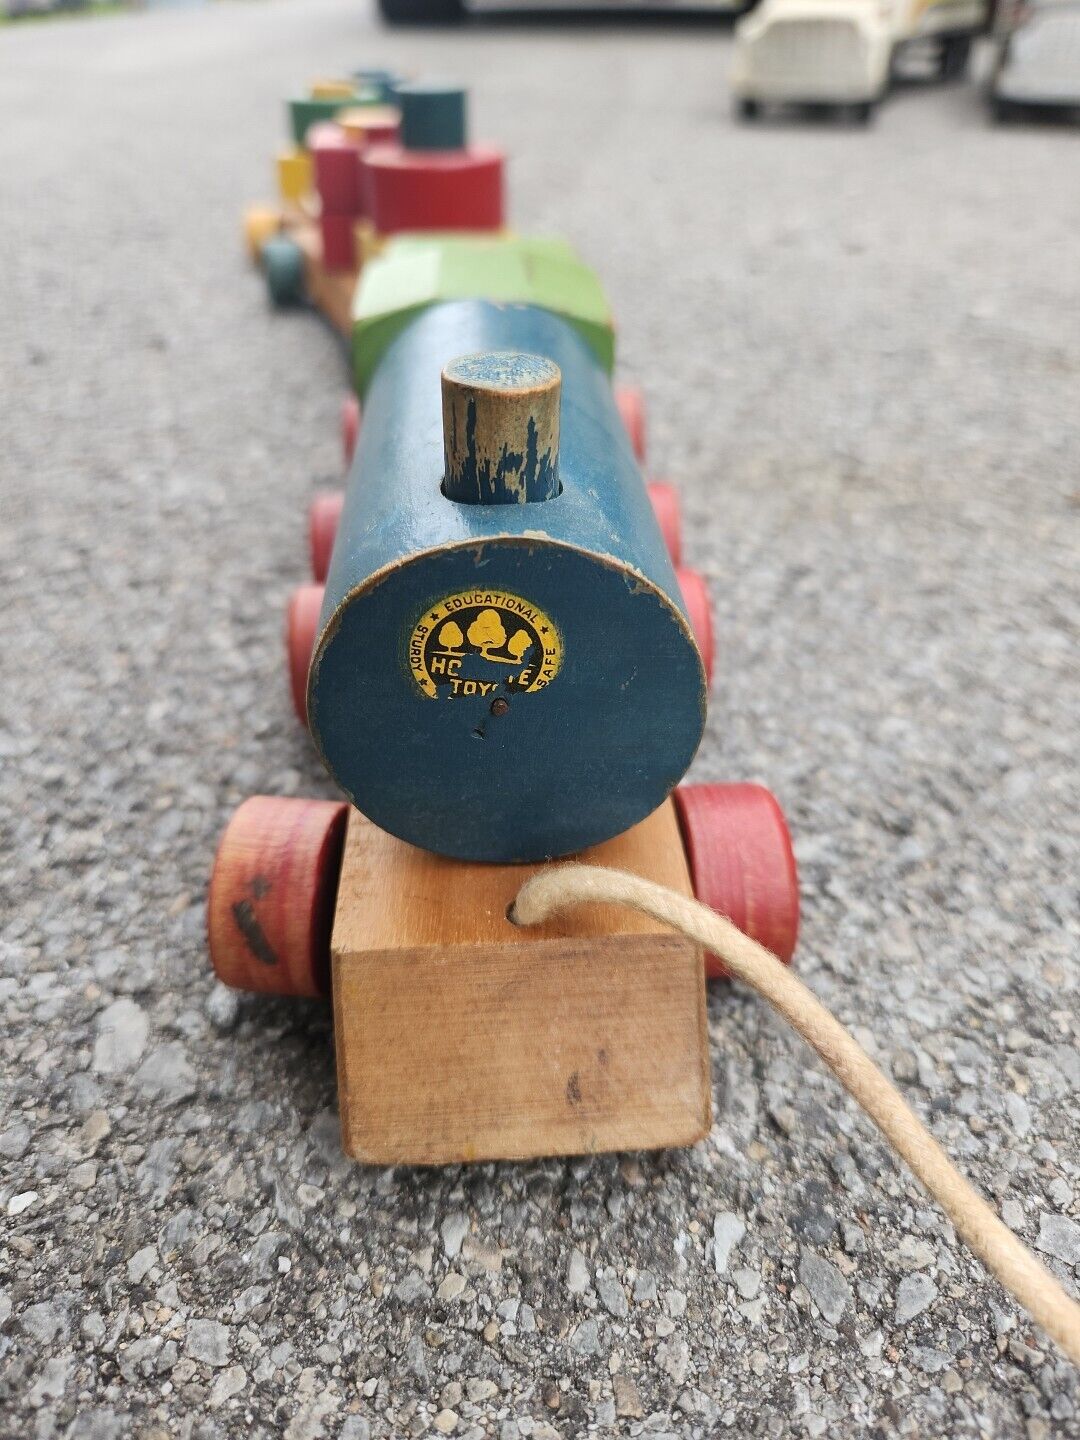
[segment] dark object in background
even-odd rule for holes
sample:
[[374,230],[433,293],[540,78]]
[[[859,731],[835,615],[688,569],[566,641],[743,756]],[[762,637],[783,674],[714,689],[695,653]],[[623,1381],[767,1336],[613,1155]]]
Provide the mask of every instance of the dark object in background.
[[404,24],[430,22],[449,22],[463,18],[464,11],[460,0],[379,0],[380,10],[384,19],[391,23]]
[[583,12],[652,13],[737,15],[751,8],[756,0],[592,0],[580,5],[569,0],[504,0],[378,0],[384,20],[396,24],[425,23],[448,23],[459,20],[472,13],[494,15],[512,12],[565,14],[567,18],[579,18]]
[[38,17],[66,12],[82,11],[90,8],[90,0],[3,0],[0,4],[0,16],[12,20],[21,18]]
[[1004,8],[989,88],[989,101],[994,119],[1004,121],[1021,115],[1024,111],[1062,114],[1070,110],[1080,111],[1080,0],[1025,0]]

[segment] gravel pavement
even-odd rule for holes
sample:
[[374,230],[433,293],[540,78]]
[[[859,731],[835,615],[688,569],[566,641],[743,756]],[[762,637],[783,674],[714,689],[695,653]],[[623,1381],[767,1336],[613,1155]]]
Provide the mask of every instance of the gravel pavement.
[[228,1437],[533,1436],[1063,1436],[1080,1434],[1078,1376],[991,1282],[802,1045],[745,995],[717,987],[709,1003],[717,1122],[692,1152],[424,1171],[362,1169],[339,1154],[329,1012],[315,1005],[236,999],[212,987],[203,940],[203,892],[217,834],[245,795],[332,793],[289,709],[279,637],[284,598],[305,577],[304,510],[313,488],[339,480],[336,416],[344,370],[332,336],[310,318],[273,316],[239,251],[240,207],[272,191],[270,156],[284,133],[281,99],[296,82],[368,62],[457,75],[474,86],[474,130],[512,151],[512,210],[522,229],[564,230],[604,275],[621,322],[622,371],[648,388],[654,467],[683,487],[690,559],[708,575],[716,603],[720,678],[694,779],[759,778],[780,795],[796,833],[805,894],[800,971],[891,1072],[952,1154],[1075,1294],[1080,1273],[1077,738],[1080,134],[1054,125],[992,129],[974,86],[898,92],[872,129],[784,121],[743,129],[731,119],[725,30],[498,28],[454,34],[381,32],[361,0],[274,0],[0,32],[2,511],[0,515],[0,878],[4,1107],[0,1122],[0,1436],[97,1440]]

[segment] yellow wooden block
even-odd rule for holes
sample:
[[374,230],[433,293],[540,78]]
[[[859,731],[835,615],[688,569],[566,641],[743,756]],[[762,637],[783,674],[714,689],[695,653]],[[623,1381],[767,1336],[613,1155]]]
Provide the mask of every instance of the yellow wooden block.
[[321,100],[349,99],[356,94],[356,85],[350,81],[334,80],[321,80],[313,83],[310,92],[312,99]]
[[251,259],[256,263],[260,260],[263,244],[281,229],[282,213],[276,208],[261,206],[248,207],[244,217],[244,232],[246,246]]
[[375,231],[372,221],[364,219],[357,222],[356,231],[357,253],[359,260],[360,268],[370,260],[376,257],[384,249],[388,239]]
[[313,167],[310,153],[303,149],[298,148],[278,153],[277,159],[277,170],[279,191],[285,204],[299,205],[313,189]]

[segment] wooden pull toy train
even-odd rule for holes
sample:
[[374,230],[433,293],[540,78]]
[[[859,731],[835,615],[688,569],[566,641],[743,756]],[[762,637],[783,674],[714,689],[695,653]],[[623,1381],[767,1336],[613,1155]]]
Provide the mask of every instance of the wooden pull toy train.
[[278,160],[283,207],[249,214],[248,237],[277,303],[312,302],[350,341],[354,388],[342,417],[349,478],[344,493],[315,500],[309,534],[315,583],[299,589],[288,606],[287,645],[294,702],[345,802],[252,797],[232,817],[217,852],[207,904],[211,958],[221,980],[244,990],[333,999],[343,1144],[349,1155],[376,1163],[433,1163],[692,1144],[709,1130],[710,1089],[703,956],[693,944],[642,915],[597,908],[532,931],[513,926],[506,909],[531,869],[568,854],[634,871],[713,905],[787,961],[796,943],[799,889],[788,831],[776,800],[757,784],[679,786],[701,739],[713,649],[708,594],[696,573],[681,568],[678,504],[671,486],[644,484],[641,399],[613,388],[614,328],[598,281],[562,241],[520,238],[503,230],[502,155],[466,142],[464,92],[367,72],[291,103],[295,147]]

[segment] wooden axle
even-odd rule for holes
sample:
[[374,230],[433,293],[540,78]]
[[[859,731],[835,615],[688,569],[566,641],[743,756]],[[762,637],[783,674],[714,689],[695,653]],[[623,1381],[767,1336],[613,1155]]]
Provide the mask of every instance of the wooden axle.
[[[709,1131],[711,1094],[702,959],[698,947],[639,913],[610,908],[588,908],[537,930],[520,930],[506,919],[509,903],[535,866],[466,864],[437,857],[391,837],[342,804],[257,797],[240,807],[222,838],[211,882],[208,917],[211,955],[219,978],[233,987],[288,994],[333,996],[343,1148],[357,1159],[380,1164],[429,1164],[693,1144]],[[758,786],[702,786],[684,790],[631,830],[583,854],[589,863],[627,869],[687,895],[704,891],[752,934],[795,943],[799,895],[787,830],[773,798]]]

